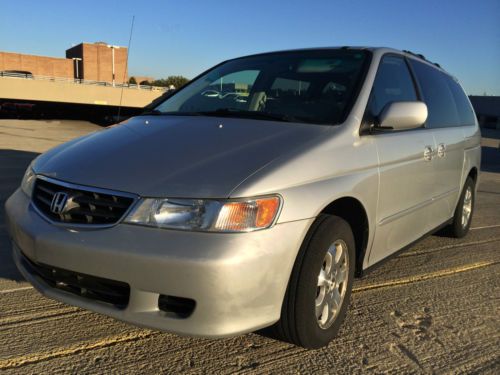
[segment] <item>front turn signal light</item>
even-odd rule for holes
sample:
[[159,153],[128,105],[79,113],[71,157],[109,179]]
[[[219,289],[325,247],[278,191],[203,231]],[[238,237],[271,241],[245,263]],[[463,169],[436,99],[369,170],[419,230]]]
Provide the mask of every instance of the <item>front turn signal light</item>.
[[280,208],[280,198],[276,196],[271,197],[261,198],[245,201],[234,201],[225,203],[222,207],[220,211],[215,225],[215,229],[220,231],[233,232],[250,231],[268,228],[274,223]]

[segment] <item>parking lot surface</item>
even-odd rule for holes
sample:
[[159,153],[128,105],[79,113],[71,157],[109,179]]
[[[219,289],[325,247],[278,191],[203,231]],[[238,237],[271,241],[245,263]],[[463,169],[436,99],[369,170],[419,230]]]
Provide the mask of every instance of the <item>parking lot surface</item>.
[[470,233],[464,239],[452,239],[440,234],[429,237],[356,282],[349,312],[339,336],[326,348],[314,351],[302,349],[255,334],[220,340],[185,338],[170,334],[137,328],[97,314],[53,301],[42,296],[23,280],[13,264],[9,239],[5,227],[3,206],[7,198],[19,185],[25,169],[35,156],[58,144],[101,128],[88,123],[71,121],[34,121],[0,120],[0,373],[7,373],[242,373],[430,373],[500,373],[500,151],[498,147],[500,131],[483,131],[483,171],[476,201],[476,210]]

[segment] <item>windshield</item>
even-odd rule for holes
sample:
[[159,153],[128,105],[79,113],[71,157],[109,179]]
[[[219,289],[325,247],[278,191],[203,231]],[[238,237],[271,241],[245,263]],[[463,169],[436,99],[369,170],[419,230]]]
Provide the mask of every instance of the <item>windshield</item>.
[[253,118],[265,120],[299,122],[317,124],[338,124],[344,121],[355,97],[369,58],[367,51],[338,49],[326,49],[273,53],[246,57],[228,61],[218,66],[199,77],[157,106],[151,113],[155,114],[182,115],[196,115]]

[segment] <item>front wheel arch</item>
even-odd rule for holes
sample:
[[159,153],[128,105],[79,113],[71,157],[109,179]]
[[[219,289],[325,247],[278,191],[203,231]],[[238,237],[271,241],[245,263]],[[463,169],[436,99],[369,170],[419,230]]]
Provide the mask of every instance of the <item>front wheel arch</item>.
[[356,250],[356,263],[355,274],[358,278],[363,274],[363,261],[367,251],[368,241],[370,231],[368,217],[366,210],[361,202],[357,199],[353,197],[344,197],[334,200],[322,209],[321,214],[334,215],[344,219],[350,226],[353,232]]

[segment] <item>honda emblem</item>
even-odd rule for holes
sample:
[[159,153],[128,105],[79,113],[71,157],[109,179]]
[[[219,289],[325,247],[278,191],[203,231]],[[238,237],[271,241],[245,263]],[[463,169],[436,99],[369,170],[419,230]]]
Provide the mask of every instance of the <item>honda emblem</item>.
[[51,212],[55,214],[60,214],[63,212],[67,202],[68,198],[68,194],[63,192],[57,192],[53,197],[50,208]]

